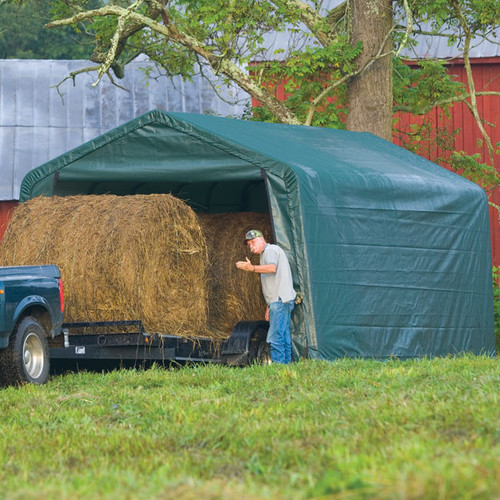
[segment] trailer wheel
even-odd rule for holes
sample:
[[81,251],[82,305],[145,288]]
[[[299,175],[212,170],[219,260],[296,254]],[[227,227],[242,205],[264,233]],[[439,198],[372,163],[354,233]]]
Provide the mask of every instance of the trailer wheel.
[[259,364],[270,364],[272,363],[270,351],[270,345],[265,341],[261,341],[258,345],[257,351],[255,359],[255,362]]
[[249,357],[249,363],[266,364],[271,364],[270,345],[266,342],[267,334],[267,328],[262,327],[258,327],[255,331],[251,339],[251,343]]
[[0,352],[0,372],[2,375],[2,382],[7,385],[12,385],[26,383],[43,384],[48,380],[50,365],[48,341],[44,330],[35,318],[28,316],[21,321],[11,336],[8,347]]

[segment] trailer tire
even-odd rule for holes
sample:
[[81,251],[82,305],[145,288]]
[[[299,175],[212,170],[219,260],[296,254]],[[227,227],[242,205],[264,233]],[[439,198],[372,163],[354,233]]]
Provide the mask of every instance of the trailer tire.
[[257,352],[255,357],[254,362],[258,364],[270,364],[272,363],[270,351],[270,345],[265,341],[263,341],[258,344]]
[[251,344],[249,356],[249,363],[266,364],[271,364],[270,345],[266,342],[267,336],[267,328],[259,327],[255,331],[251,340]]
[[39,384],[43,384],[47,382],[50,370],[50,363],[49,350],[47,338],[44,330],[38,321],[30,315],[22,319],[11,336],[8,347],[0,352],[0,370],[3,385],[17,385],[25,383]]

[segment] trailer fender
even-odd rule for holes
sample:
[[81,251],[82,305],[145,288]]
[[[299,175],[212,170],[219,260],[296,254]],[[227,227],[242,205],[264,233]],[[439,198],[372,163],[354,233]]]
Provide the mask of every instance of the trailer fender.
[[223,362],[232,365],[241,365],[250,364],[254,362],[267,362],[266,348],[267,346],[266,340],[269,323],[266,321],[243,321],[236,324],[229,338],[222,344],[220,353]]

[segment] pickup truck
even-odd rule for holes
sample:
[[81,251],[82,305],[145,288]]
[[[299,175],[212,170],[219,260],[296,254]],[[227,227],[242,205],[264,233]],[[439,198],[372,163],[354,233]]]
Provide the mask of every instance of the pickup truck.
[[57,266],[50,265],[46,266],[30,266],[0,267],[0,385],[12,385],[26,383],[44,384],[47,380],[50,372],[49,344],[48,340],[62,333],[64,302],[63,289],[60,272]]

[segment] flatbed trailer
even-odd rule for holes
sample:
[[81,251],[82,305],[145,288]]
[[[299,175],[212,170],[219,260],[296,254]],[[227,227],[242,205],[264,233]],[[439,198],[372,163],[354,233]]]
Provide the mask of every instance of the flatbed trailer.
[[131,321],[108,321],[63,323],[63,344],[50,345],[50,357],[52,365],[56,367],[77,365],[83,367],[102,367],[110,363],[122,363],[127,366],[137,366],[152,362],[164,365],[191,363],[218,363],[232,365],[247,365],[255,362],[262,363],[270,362],[269,346],[266,342],[268,323],[264,321],[246,321],[237,323],[228,339],[215,339],[207,337],[187,337],[158,333],[146,333],[141,320]]

